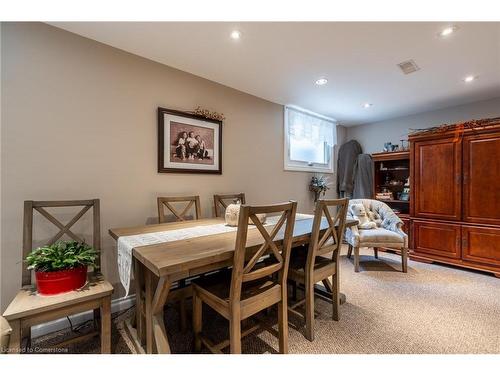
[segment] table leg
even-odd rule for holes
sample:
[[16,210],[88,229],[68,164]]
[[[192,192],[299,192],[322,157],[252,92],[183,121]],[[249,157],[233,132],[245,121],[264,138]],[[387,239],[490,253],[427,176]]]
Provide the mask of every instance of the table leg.
[[146,317],[146,321],[150,321],[151,327],[152,338],[156,347],[157,352],[160,354],[171,353],[164,321],[163,310],[171,285],[171,280],[167,277],[160,277],[157,284],[151,299],[150,306],[147,310],[148,312]]
[[137,340],[141,346],[144,344],[145,332],[145,327],[143,299],[144,298],[143,294],[144,280],[143,267],[141,263],[134,257],[134,274],[135,284],[136,302],[135,323],[135,327],[137,336]]

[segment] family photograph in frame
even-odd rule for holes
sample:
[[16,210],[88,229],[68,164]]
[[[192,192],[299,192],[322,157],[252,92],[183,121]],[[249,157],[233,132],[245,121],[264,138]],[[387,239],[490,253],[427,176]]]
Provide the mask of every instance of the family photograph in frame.
[[222,174],[222,121],[207,118],[190,113],[158,107],[158,173],[201,173]]

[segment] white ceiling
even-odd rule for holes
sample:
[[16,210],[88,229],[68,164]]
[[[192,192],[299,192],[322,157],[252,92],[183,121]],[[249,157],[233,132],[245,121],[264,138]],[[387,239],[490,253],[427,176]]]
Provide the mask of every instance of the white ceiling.
[[[294,104],[336,119],[342,124],[347,126],[376,121],[500,96],[500,23],[455,23],[459,29],[448,38],[440,38],[436,34],[450,23],[327,22],[321,23],[293,22],[212,23],[196,22],[185,23],[173,22],[59,22],[52,25],[121,49],[280,104]],[[395,64],[413,58],[421,69],[410,75],[404,75]],[[241,30],[242,38],[235,42],[229,36],[233,29]],[[461,79],[470,74],[477,75],[479,79],[466,85]],[[320,87],[314,83],[319,77],[327,77],[328,84]],[[361,106],[366,102],[373,103],[373,107],[365,109]]]

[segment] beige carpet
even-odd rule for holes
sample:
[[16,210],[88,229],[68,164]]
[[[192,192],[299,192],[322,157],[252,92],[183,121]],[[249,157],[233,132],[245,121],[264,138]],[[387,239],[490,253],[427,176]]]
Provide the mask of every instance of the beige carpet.
[[[320,299],[316,300],[317,317],[314,343],[304,339],[302,325],[299,319],[290,316],[289,353],[306,353],[310,354],[329,353],[500,353],[500,280],[490,275],[443,266],[410,261],[408,274],[400,273],[400,256],[381,252],[378,260],[374,259],[372,252],[365,249],[362,253],[360,274],[354,273],[352,261],[343,256],[341,262],[342,291],[347,295],[347,303],[341,306],[341,320],[337,322],[331,320],[331,305]],[[190,353],[192,349],[191,332],[179,333],[177,309],[171,307],[166,309],[166,324],[169,331],[172,351],[176,353]],[[275,353],[278,346],[276,336],[263,329],[243,339],[244,353]],[[216,341],[227,337],[227,323],[207,308],[204,311],[204,330]],[[123,321],[131,311],[114,318],[113,343],[114,352],[121,353],[133,352],[132,346],[123,334]],[[85,343],[75,344],[67,348],[70,353],[99,353],[99,342],[96,338]],[[44,347],[71,333],[66,330],[35,340],[33,346]],[[271,326],[276,320],[275,310],[270,316],[259,316]]]

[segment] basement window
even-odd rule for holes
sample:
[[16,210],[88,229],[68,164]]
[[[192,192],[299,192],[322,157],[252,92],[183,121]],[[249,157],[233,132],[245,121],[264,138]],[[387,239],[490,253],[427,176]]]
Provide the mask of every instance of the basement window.
[[336,142],[336,121],[329,118],[295,106],[285,106],[284,111],[284,169],[291,171],[301,171],[312,172],[333,173],[333,149]]

